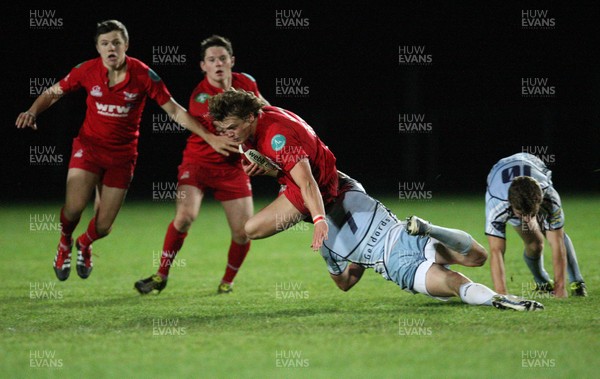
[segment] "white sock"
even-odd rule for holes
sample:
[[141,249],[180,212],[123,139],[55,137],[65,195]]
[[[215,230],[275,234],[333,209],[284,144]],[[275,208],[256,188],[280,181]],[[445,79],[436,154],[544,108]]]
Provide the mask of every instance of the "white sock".
[[490,306],[492,305],[491,301],[493,297],[497,294],[486,286],[478,283],[469,282],[471,283],[466,283],[460,286],[459,293],[461,300],[465,303],[472,305],[485,305]]

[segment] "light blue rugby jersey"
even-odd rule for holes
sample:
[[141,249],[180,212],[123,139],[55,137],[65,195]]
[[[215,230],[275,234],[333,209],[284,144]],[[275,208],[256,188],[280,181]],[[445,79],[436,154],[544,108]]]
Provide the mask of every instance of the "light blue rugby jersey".
[[343,194],[343,198],[339,198],[328,213],[326,218],[329,226],[328,238],[321,247],[320,251],[327,264],[330,273],[336,275],[343,273],[347,266],[349,261],[359,264],[364,267],[372,267],[379,263],[383,262],[384,248],[390,236],[390,230],[399,223],[395,215],[381,203],[362,192],[357,190],[351,190]]
[[502,159],[495,164],[487,177],[486,204],[486,221],[485,234],[502,238],[506,237],[505,230],[507,222],[516,226],[520,225],[520,219],[512,214],[508,200],[508,190],[513,179],[519,176],[528,176],[536,179],[542,188],[543,196],[543,201],[537,218],[540,226],[548,230],[554,230],[562,228],[564,224],[564,216],[559,195],[552,186],[551,177],[552,173],[538,157],[527,153],[518,153]]

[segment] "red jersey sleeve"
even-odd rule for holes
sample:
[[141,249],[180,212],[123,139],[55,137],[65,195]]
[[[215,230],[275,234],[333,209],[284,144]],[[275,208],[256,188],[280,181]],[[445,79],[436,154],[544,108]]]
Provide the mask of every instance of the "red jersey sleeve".
[[148,67],[147,69],[148,81],[148,88],[147,93],[149,97],[156,101],[159,106],[161,106],[168,102],[172,97],[169,91],[164,83],[160,77],[152,69]]
[[244,84],[235,88],[240,88],[253,93],[257,96],[261,95],[260,94],[257,84],[256,80],[250,75],[246,73],[240,73],[242,74],[238,74],[238,79]]
[[68,75],[63,78],[59,83],[61,89],[65,94],[71,92],[75,91],[82,88],[82,84],[83,72],[85,71],[84,64],[87,68],[87,63],[91,61],[87,61],[79,64],[72,68]]

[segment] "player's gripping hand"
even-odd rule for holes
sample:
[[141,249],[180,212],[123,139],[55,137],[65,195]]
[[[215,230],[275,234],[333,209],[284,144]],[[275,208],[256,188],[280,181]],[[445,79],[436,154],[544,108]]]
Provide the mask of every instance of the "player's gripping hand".
[[323,243],[328,237],[328,230],[329,230],[327,222],[324,220],[315,223],[314,226],[313,239],[311,247],[314,251],[318,251],[322,247]]
[[248,176],[267,175],[267,171],[255,163],[251,163],[244,159],[242,159],[242,167],[244,171]]
[[249,176],[265,175],[275,177],[275,179],[278,175],[278,171],[277,167],[256,150],[248,150],[244,151],[242,145],[239,145],[239,150],[241,157],[242,167],[246,174]]
[[30,127],[34,130],[37,130],[36,118],[35,114],[29,111],[25,111],[25,112],[20,113],[17,119],[15,124],[17,128],[21,128]]
[[234,142],[228,137],[224,135],[218,135],[210,134],[210,137],[207,137],[206,142],[217,152],[225,156],[229,156],[230,153],[238,153],[238,143]]

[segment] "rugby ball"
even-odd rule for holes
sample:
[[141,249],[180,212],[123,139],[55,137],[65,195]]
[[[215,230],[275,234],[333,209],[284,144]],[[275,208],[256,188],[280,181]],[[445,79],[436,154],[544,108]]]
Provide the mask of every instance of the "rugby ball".
[[245,151],[243,147],[240,143],[239,150],[242,155],[246,161],[250,163],[254,163],[266,171],[279,170],[281,169],[268,158],[263,155],[255,149],[246,149]]

